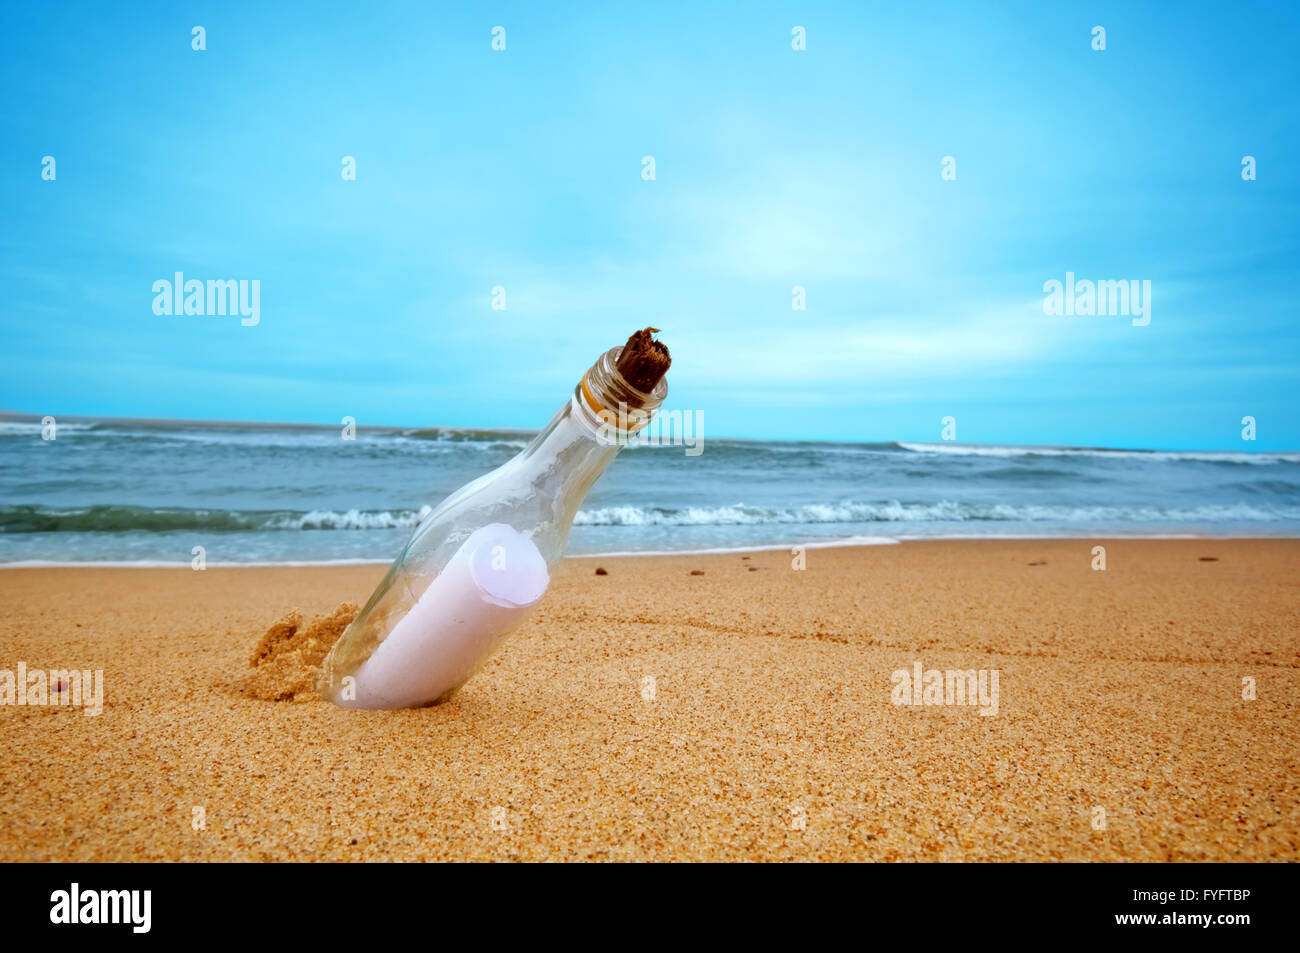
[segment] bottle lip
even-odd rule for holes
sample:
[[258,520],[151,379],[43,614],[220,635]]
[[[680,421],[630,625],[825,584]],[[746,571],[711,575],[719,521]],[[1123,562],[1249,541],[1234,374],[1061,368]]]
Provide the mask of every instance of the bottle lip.
[[601,355],[581,379],[575,391],[581,406],[592,415],[598,425],[612,426],[629,433],[645,426],[666,397],[668,390],[666,376],[659,381],[652,392],[647,393],[631,385],[617,369],[617,361],[625,346],[619,344]]

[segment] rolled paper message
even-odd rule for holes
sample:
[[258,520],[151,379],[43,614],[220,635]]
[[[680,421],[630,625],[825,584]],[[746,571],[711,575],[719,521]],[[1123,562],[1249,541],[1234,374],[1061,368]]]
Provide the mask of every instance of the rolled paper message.
[[360,709],[397,709],[431,703],[466,681],[499,644],[522,621],[544,594],[550,580],[545,560],[532,540],[505,523],[490,523],[471,534],[402,619],[356,672],[354,685],[339,687],[333,700],[342,707]]

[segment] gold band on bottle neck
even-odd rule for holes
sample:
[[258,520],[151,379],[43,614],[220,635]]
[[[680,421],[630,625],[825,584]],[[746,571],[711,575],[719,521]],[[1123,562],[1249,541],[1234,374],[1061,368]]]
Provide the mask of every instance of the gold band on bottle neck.
[[582,377],[580,384],[581,392],[589,407],[599,416],[605,409],[596,399],[592,393],[588,380],[589,372]]

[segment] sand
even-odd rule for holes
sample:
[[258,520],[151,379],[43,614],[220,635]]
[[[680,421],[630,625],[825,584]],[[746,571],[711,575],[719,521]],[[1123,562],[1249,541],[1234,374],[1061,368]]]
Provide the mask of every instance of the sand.
[[[793,571],[790,552],[567,560],[537,614],[478,676],[441,706],[404,712],[346,712],[309,696],[278,702],[249,697],[249,659],[269,625],[294,610],[308,619],[366,599],[385,567],[150,569],[13,569],[0,572],[5,621],[0,668],[103,668],[104,712],[91,718],[73,707],[0,707],[0,860],[678,860],[1295,860],[1300,852],[1300,541],[1107,541],[1107,571],[1092,571],[1092,540],[935,542],[806,552],[806,571]],[[998,714],[984,717],[977,706],[895,706],[893,672],[935,667],[999,672]],[[1255,679],[1255,700],[1243,699],[1243,676]]]
[[327,654],[359,612],[359,605],[344,602],[332,612],[307,621],[300,612],[294,611],[277,620],[262,636],[249,659],[248,669],[238,684],[242,694],[255,700],[272,701],[310,701]]

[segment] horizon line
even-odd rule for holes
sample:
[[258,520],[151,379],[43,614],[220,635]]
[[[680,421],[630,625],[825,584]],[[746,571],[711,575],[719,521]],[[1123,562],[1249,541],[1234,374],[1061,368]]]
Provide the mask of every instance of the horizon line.
[[[738,443],[836,444],[866,446],[915,444],[925,446],[944,446],[993,449],[1054,450],[1125,453],[1280,454],[1300,454],[1300,448],[1256,450],[1234,450],[1191,448],[1172,449],[1167,447],[1115,447],[1090,445],[983,443],[894,439],[869,439],[717,436],[708,439]],[[338,429],[339,424],[283,421],[229,420],[194,418],[140,417],[113,417],[86,415],[66,415],[62,416],[5,410],[0,410],[0,423],[17,422],[39,424],[47,415],[60,421],[147,425],[197,425],[312,430]],[[356,430],[390,431],[406,433],[428,431],[476,431],[515,435],[535,435],[545,428],[492,427],[456,425],[432,425],[410,426],[355,423]]]

